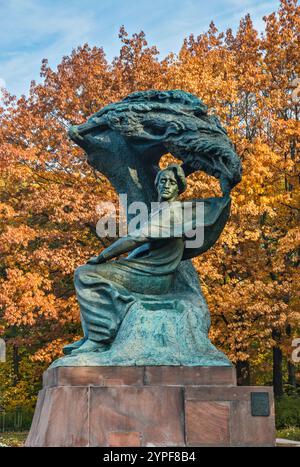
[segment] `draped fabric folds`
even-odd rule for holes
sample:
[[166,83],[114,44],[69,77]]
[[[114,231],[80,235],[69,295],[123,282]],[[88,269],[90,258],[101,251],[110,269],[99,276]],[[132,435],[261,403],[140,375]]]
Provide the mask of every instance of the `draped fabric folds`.
[[[221,234],[229,215],[230,205],[230,198],[228,196],[221,198],[212,198],[200,200],[193,200],[187,204],[176,201],[160,209],[149,217],[148,221],[137,230],[128,234],[135,238],[146,243],[132,251],[127,257],[101,264],[87,264],[79,267],[75,272],[75,287],[80,309],[85,337],[100,343],[109,344],[113,341],[123,320],[131,305],[136,301],[148,296],[162,296],[170,290],[174,274],[181,260],[187,259],[198,255],[212,246]],[[195,247],[191,244],[187,246],[187,239],[191,239],[191,232],[196,233],[198,229],[202,229],[203,239],[202,244]],[[197,210],[202,202],[202,216]]]

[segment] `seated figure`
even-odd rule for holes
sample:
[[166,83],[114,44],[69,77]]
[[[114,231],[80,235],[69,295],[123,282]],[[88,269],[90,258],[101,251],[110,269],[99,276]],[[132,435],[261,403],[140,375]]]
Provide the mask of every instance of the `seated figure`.
[[[215,226],[220,220],[220,215],[228,205],[230,200],[229,196],[222,198],[216,198],[207,205],[203,218],[196,220],[196,209],[192,210],[191,219],[184,224],[180,224],[182,235],[180,233],[178,219],[182,220],[181,211],[184,203],[176,201],[179,194],[183,193],[186,187],[186,181],[184,172],[180,165],[172,164],[165,169],[158,172],[155,182],[158,194],[158,200],[164,210],[168,202],[169,216],[163,216],[155,215],[150,217],[147,223],[138,230],[120,238],[96,257],[91,258],[86,265],[80,266],[75,272],[75,288],[80,307],[84,338],[64,348],[64,353],[75,355],[80,353],[105,351],[109,349],[129,308],[136,301],[137,296],[160,295],[168,293],[172,285],[174,273],[183,258],[185,250],[185,233],[193,227]],[[115,257],[128,252],[132,252],[127,257],[112,261]],[[163,223],[172,224],[168,226]]]
[[[64,347],[65,356],[52,363],[52,368],[62,366],[115,366],[176,365],[198,366],[217,365],[227,366],[231,364],[227,357],[209,341],[210,314],[199,283],[198,275],[190,260],[211,248],[218,239],[229,217],[230,211],[230,192],[241,179],[241,163],[226,132],[215,115],[210,115],[207,108],[199,98],[181,90],[150,90],[133,93],[120,101],[108,104],[93,115],[85,123],[69,128],[69,135],[73,142],[84,150],[89,164],[108,178],[118,193],[126,193],[129,203],[143,201],[148,208],[156,197],[155,188],[158,192],[158,210],[152,213],[140,228],[117,240],[97,257],[92,258],[75,272],[75,287],[80,309],[84,338]],[[185,174],[189,175],[200,170],[219,179],[223,197],[192,200],[188,222],[182,216],[187,204],[176,199],[186,188]],[[163,170],[159,170],[159,159],[167,152],[182,161],[182,165],[173,164]],[[190,233],[200,229],[203,233],[203,243],[191,248]],[[203,217],[197,215],[200,203],[204,213]]]

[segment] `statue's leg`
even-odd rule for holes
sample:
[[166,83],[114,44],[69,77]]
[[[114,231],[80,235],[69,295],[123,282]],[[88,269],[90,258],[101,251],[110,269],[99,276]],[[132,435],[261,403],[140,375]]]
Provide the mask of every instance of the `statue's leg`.
[[68,344],[63,347],[63,352],[65,355],[69,355],[73,351],[80,348],[87,340],[88,338],[88,330],[86,324],[82,315],[82,313],[80,313],[80,316],[83,333],[84,337],[79,340],[72,343]]
[[117,286],[113,281],[114,268],[113,263],[106,263],[108,264],[92,265],[87,264],[78,268],[75,272],[74,282],[78,301],[80,306],[81,318],[85,335],[87,338],[80,347],[73,350],[71,354],[84,352],[106,350],[115,337],[122,321],[129,307],[135,299],[126,290]]

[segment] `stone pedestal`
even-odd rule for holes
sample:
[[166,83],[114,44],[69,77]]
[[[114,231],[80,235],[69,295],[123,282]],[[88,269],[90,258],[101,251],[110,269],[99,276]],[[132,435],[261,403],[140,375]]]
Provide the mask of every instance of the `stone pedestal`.
[[273,446],[275,442],[275,429],[273,391],[270,387],[236,387],[235,371],[234,367],[212,367],[154,366],[152,367],[65,367],[49,369],[44,375],[44,387],[40,392],[31,429],[26,442],[26,446],[106,446],[110,447],[141,446]]

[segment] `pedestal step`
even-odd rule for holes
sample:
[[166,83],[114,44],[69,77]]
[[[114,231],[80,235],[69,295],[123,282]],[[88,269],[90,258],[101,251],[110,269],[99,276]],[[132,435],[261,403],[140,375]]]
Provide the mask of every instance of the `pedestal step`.
[[43,376],[43,387],[64,386],[119,386],[126,385],[146,386],[150,385],[177,386],[194,385],[198,386],[205,385],[236,385],[236,372],[234,367],[205,367],[165,366],[128,367],[89,366],[85,367],[60,367],[47,370]]

